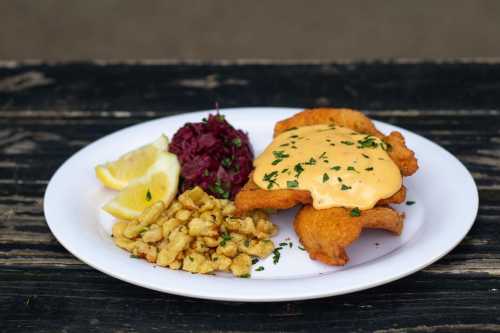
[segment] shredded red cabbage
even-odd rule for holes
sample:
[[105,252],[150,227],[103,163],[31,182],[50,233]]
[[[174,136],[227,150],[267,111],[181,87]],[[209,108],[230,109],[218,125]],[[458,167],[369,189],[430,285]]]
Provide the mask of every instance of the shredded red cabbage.
[[219,198],[233,199],[247,181],[250,173],[253,168],[253,152],[247,134],[241,130],[237,130],[225,120],[224,116],[219,114],[214,115],[210,114],[203,122],[186,124],[175,133],[168,149],[177,156],[181,165],[181,173],[180,192],[199,186],[207,192]]

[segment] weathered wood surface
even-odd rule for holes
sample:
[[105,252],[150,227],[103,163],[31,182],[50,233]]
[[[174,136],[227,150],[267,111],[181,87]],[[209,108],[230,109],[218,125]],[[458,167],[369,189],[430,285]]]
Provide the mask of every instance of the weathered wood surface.
[[[71,332],[220,331],[295,331],[326,330],[368,332],[500,332],[500,63],[361,63],[297,65],[165,64],[32,64],[0,63],[0,332]],[[222,107],[245,106],[350,106],[363,109],[372,117],[412,130],[440,144],[457,156],[471,171],[480,189],[480,209],[476,222],[466,239],[448,255],[430,267],[403,279],[377,288],[348,295],[309,301],[266,304],[252,304],[211,302],[163,294],[127,284],[96,271],[73,257],[52,236],[44,220],[42,198],[49,178],[59,165],[74,152],[96,139],[123,127],[157,117],[183,112],[211,108],[216,100]]]

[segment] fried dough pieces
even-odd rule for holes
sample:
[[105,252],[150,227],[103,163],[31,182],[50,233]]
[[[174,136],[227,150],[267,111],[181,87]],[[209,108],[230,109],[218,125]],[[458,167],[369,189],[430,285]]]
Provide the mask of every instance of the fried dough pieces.
[[[393,203],[400,203],[404,201],[406,196],[406,190],[403,185],[400,190],[392,196],[379,201],[376,208],[362,211],[360,216],[351,216],[351,210],[343,208],[333,208],[321,210],[314,209],[311,205],[312,199],[308,191],[296,190],[265,190],[258,187],[251,178],[235,198],[235,205],[240,213],[259,208],[287,209],[299,204],[305,205],[298,213],[295,218],[294,227],[302,244],[309,254],[311,258],[330,265],[343,265],[347,263],[348,259],[345,248],[358,238],[363,228],[370,228],[383,229],[399,235],[402,229],[404,216],[386,205]],[[319,108],[321,109],[308,109],[280,122],[275,125],[274,137],[291,128],[318,124],[331,123],[350,128],[358,132],[374,135],[392,146],[388,154],[400,170],[403,176],[408,176],[414,173],[419,168],[413,152],[406,147],[403,136],[398,132],[393,132],[386,136],[377,130],[371,120],[358,111],[346,109]]]

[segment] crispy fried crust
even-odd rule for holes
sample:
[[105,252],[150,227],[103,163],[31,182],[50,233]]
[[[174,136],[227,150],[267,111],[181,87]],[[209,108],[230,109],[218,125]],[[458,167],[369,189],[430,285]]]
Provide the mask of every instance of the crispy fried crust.
[[[362,133],[366,133],[380,138],[391,144],[392,148],[389,153],[390,156],[399,168],[403,176],[407,176],[413,174],[418,168],[417,161],[414,155],[413,151],[409,150],[405,145],[404,139],[400,133],[396,132],[392,132],[389,136],[385,136],[377,130],[370,119],[360,112],[349,109],[317,108],[319,109],[307,109],[289,118],[279,122],[275,125],[274,134],[276,136],[290,128],[325,123],[335,123],[352,129]],[[249,181],[236,196],[235,203],[238,213],[243,213],[252,209],[263,208],[285,209],[290,208],[298,204],[306,204],[311,203],[311,198],[308,191],[294,190],[274,190],[270,191],[261,189],[255,184],[251,175]],[[402,186],[402,189],[391,197],[380,201],[377,205],[386,205],[392,203],[399,203],[404,201],[406,191]]]
[[235,198],[235,205],[237,209],[237,214],[240,215],[248,211],[259,208],[280,209],[287,209],[295,206],[299,204],[309,204],[313,202],[309,191],[301,190],[289,190],[287,189],[270,191],[261,189],[253,182],[251,173],[249,180]]
[[[334,208],[322,210],[315,210],[311,205],[312,199],[308,191],[298,190],[274,190],[270,191],[259,188],[253,181],[251,175],[249,181],[237,195],[235,201],[238,213],[243,213],[247,211],[259,208],[287,209],[299,204],[305,205],[298,213],[295,218],[294,227],[303,245],[308,252],[311,258],[330,265],[345,265],[349,259],[344,249],[358,238],[363,228],[386,230],[395,234],[401,234],[404,216],[386,205],[393,203],[400,203],[404,201],[406,196],[406,190],[404,186],[391,197],[380,200],[375,208],[362,211],[360,217],[351,217],[350,210],[343,208]],[[342,109],[320,108],[321,109],[308,109],[280,122],[275,125],[274,137],[289,128],[326,123],[333,123],[350,128],[358,132],[373,135],[383,140],[390,145],[389,155],[405,177],[411,175],[418,170],[418,164],[413,152],[406,147],[403,136],[398,132],[393,132],[386,136],[377,130],[371,120],[360,112],[348,109]]]
[[377,137],[382,138],[383,134],[377,130],[371,120],[362,113],[358,111],[347,109],[321,108],[317,108],[313,109],[307,109],[291,117],[276,123],[274,130],[274,137],[289,129],[295,127],[307,126],[320,124],[331,123],[350,128],[358,132],[370,134]]
[[387,207],[377,207],[366,211],[362,211],[360,217],[351,217],[350,210],[343,208],[333,208],[321,210],[317,210],[309,205],[305,205],[298,213],[295,218],[294,225],[295,230],[302,244],[313,260],[318,260],[329,265],[345,265],[349,259],[344,249],[358,238],[363,228],[374,228],[387,230],[396,234],[401,232],[403,224],[404,215],[397,212],[391,208]]
[[403,176],[409,176],[416,172],[418,168],[418,164],[413,151],[407,148],[403,136],[398,132],[392,132],[387,136],[377,130],[372,121],[361,112],[349,109],[318,108],[316,109],[307,109],[291,117],[277,123],[274,130],[274,137],[289,129],[295,127],[329,123],[333,123],[350,128],[358,132],[372,135],[383,140],[391,145],[391,149],[388,151],[389,155],[399,168]]
[[418,167],[418,163],[416,158],[414,152],[406,147],[404,137],[398,132],[391,132],[389,135],[384,137],[383,140],[387,143],[391,145],[391,149],[387,152],[391,158],[399,168],[403,176],[409,176],[413,174],[417,171]]
[[[248,211],[261,208],[270,209],[287,209],[295,206],[299,204],[312,204],[312,199],[309,191],[303,190],[291,190],[287,189],[270,191],[259,188],[252,180],[250,175],[250,179],[235,197],[235,204],[237,208],[237,214],[241,215]],[[402,203],[406,197],[406,189],[403,185],[399,191],[390,197],[377,202],[377,206]]]

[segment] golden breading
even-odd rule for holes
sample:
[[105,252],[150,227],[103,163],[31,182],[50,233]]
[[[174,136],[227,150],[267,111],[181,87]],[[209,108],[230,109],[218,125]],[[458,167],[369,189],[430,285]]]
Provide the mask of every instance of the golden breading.
[[249,180],[235,197],[235,205],[237,210],[236,213],[240,215],[259,207],[263,208],[278,209],[287,209],[295,206],[298,204],[308,204],[312,202],[312,199],[309,191],[301,190],[290,190],[286,189],[269,191],[260,188],[253,182],[251,173]]
[[405,141],[401,133],[395,131],[384,137],[383,140],[387,143],[391,145],[392,149],[389,150],[388,153],[391,158],[399,168],[403,176],[409,176],[415,173],[418,169],[418,163],[413,151],[407,148],[405,144]]
[[[362,211],[360,217],[352,217],[349,209],[339,208],[334,208],[322,210],[315,210],[311,205],[312,199],[308,191],[298,190],[265,190],[258,187],[251,178],[237,195],[235,201],[237,212],[241,214],[254,209],[263,208],[286,209],[299,204],[305,205],[296,216],[294,224],[296,232],[305,248],[309,253],[311,258],[330,265],[343,265],[347,263],[348,259],[345,248],[358,238],[362,228],[383,229],[396,234],[401,234],[404,216],[386,205],[393,203],[400,203],[404,201],[406,196],[406,190],[404,186],[391,197],[380,200],[374,208]],[[332,123],[353,129],[358,132],[372,135],[383,140],[391,146],[388,154],[398,167],[403,176],[410,176],[418,170],[418,164],[413,151],[407,148],[403,136],[398,132],[393,132],[386,136],[376,129],[372,121],[359,111],[346,109],[320,108],[318,109],[308,109],[280,122],[275,125],[274,136],[294,127],[304,126],[327,123]]]
[[[300,204],[312,204],[312,198],[308,190],[294,190],[286,189],[269,191],[260,188],[254,183],[250,176],[250,179],[236,196],[235,199],[235,205],[237,209],[237,214],[241,214],[256,209],[279,209],[281,210],[290,208]],[[404,201],[406,196],[406,189],[403,185],[399,191],[390,197],[377,202],[377,206],[400,203]]]
[[400,213],[390,207],[375,207],[375,208],[361,212],[361,216],[364,229],[379,229],[387,231],[392,233],[396,235],[400,235],[403,229],[404,213]]
[[[308,109],[277,123],[274,130],[274,136],[278,135],[289,128],[311,125],[326,123],[332,123],[351,128],[357,132],[370,134],[382,139],[393,147],[388,153],[400,170],[403,176],[408,176],[414,173],[418,168],[418,164],[413,152],[406,147],[404,139],[399,132],[392,132],[389,136],[385,136],[375,128],[372,121],[361,112],[348,109],[318,108],[320,109]],[[252,175],[250,175],[250,179],[240,192],[236,195],[235,202],[238,215],[254,209],[262,208],[287,209],[300,204],[307,204],[311,203],[311,198],[308,191],[298,190],[273,190],[271,191],[259,188],[252,180]],[[377,205],[386,205],[392,203],[400,203],[404,201],[406,192],[403,186],[401,190],[389,198],[381,200]]]
[[302,244],[312,259],[317,260],[330,265],[345,265],[349,259],[344,249],[358,238],[363,228],[374,228],[387,230],[396,234],[401,232],[403,224],[404,215],[397,212],[391,208],[387,207],[378,207],[368,210],[362,211],[360,216],[356,217],[351,216],[351,210],[343,208],[333,208],[321,210],[316,210],[312,206],[308,205],[302,208],[295,217],[294,228]]
[[289,129],[295,127],[308,126],[312,125],[333,123],[342,126],[352,129],[355,131],[362,133],[370,134],[379,138],[383,138],[384,135],[376,129],[371,120],[362,113],[358,111],[347,109],[321,108],[317,108],[313,109],[307,109],[291,117],[276,123],[274,130],[274,137]]
[[393,147],[388,153],[391,158],[399,168],[403,176],[409,176],[416,172],[418,168],[418,164],[413,151],[407,148],[403,137],[399,132],[393,131],[387,136],[377,130],[372,121],[361,112],[349,109],[319,108],[315,109],[307,109],[291,117],[277,123],[274,130],[274,137],[289,129],[295,127],[331,123],[350,128],[360,133],[364,133],[372,135],[383,140]]

